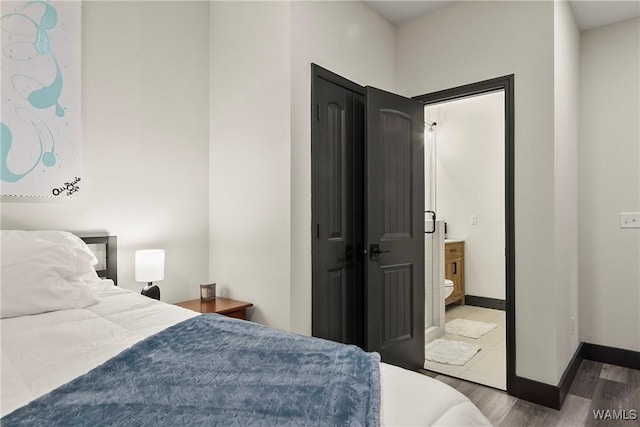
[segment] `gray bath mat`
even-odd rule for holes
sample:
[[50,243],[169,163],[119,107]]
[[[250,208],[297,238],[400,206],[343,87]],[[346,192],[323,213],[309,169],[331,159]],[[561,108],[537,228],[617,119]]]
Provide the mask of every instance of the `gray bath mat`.
[[479,346],[465,342],[449,340],[439,338],[425,345],[425,359],[428,361],[461,366],[465,364],[481,349]]
[[494,323],[488,323],[482,322],[459,318],[458,318],[446,323],[445,328],[446,333],[451,334],[458,335],[470,338],[474,338],[476,339],[489,332],[498,326]]

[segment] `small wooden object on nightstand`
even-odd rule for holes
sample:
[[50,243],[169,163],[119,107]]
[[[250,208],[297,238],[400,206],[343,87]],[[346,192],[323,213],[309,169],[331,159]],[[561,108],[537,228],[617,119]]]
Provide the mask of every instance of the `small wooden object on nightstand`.
[[207,301],[202,301],[199,299],[190,300],[177,303],[178,306],[202,313],[215,313],[222,314],[226,316],[246,320],[246,309],[253,306],[254,304],[226,298],[217,297],[213,300]]

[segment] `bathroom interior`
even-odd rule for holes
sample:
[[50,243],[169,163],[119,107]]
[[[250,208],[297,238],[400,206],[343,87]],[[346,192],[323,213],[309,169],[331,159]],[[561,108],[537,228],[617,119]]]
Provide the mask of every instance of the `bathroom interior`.
[[425,369],[434,372],[506,390],[505,263],[505,153],[504,90],[425,106]]

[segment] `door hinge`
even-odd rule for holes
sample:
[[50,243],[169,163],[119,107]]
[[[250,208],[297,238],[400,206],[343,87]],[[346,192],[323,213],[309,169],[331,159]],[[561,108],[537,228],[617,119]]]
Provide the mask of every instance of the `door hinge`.
[[316,229],[316,233],[318,240],[320,237],[320,228],[319,224],[317,224]]
[[320,121],[320,104],[317,104],[316,107],[317,107],[316,110],[317,121]]

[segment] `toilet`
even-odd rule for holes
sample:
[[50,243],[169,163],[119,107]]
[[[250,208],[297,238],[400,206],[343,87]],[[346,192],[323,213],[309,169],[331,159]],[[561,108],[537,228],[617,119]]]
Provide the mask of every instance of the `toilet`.
[[446,300],[453,292],[454,288],[454,284],[452,280],[444,278],[444,299]]

